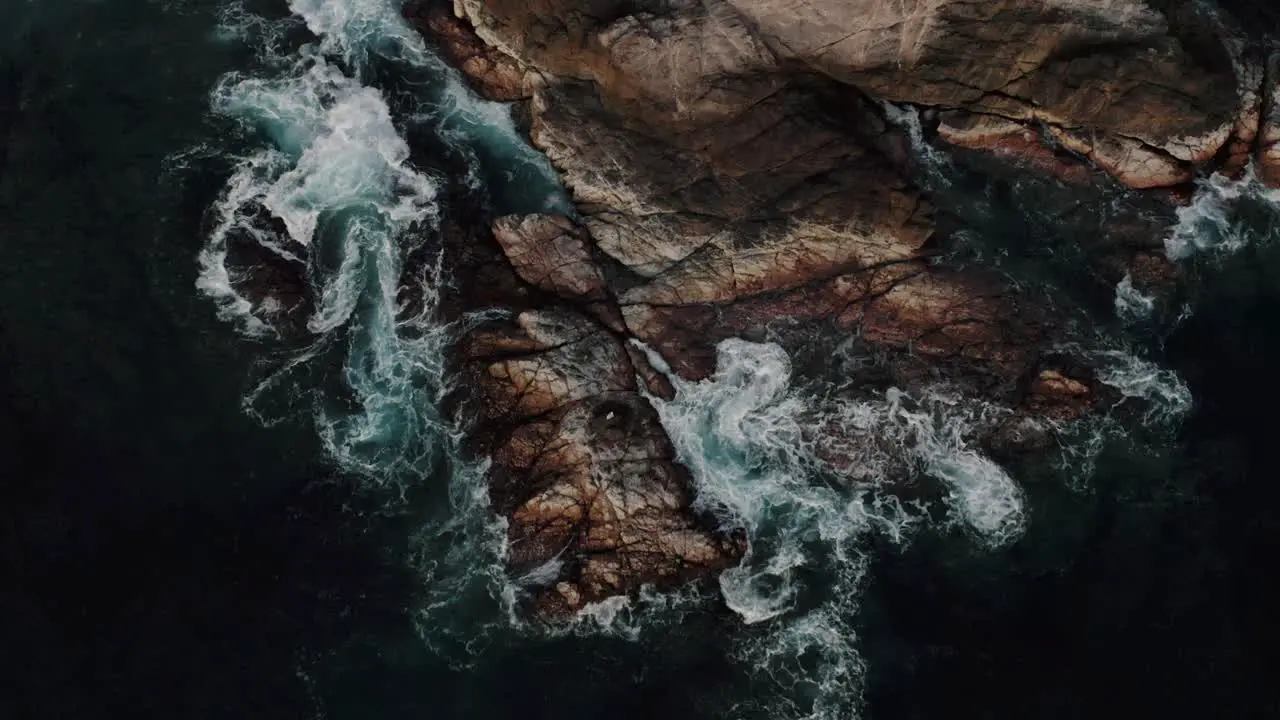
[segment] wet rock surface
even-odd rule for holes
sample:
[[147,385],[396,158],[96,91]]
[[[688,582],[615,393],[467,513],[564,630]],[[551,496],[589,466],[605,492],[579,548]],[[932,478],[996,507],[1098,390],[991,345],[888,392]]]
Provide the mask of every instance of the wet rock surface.
[[1052,443],[1047,427],[1094,412],[1105,393],[1085,365],[1049,352],[1071,336],[1067,311],[997,272],[943,266],[933,260],[971,222],[965,208],[921,177],[921,142],[949,147],[962,169],[1034,192],[1072,228],[1096,223],[1095,242],[1075,250],[1109,289],[1126,276],[1142,292],[1157,293],[1177,282],[1176,269],[1163,257],[1161,239],[1197,173],[1241,173],[1252,163],[1264,179],[1280,176],[1277,64],[1268,47],[1225,17],[1190,3],[1077,0],[1019,2],[836,0],[458,0],[415,5],[410,13],[488,97],[527,100],[532,140],[561,173],[576,214],[508,216],[472,230],[470,260],[461,261],[466,306],[501,308],[505,317],[477,325],[459,351],[476,452],[490,456],[494,507],[510,520],[511,569],[536,576],[534,609],[555,616],[651,582],[667,587],[734,564],[745,548],[690,511],[692,486],[645,395],[671,397],[672,381],[649,363],[634,341],[652,347],[683,380],[705,380],[715,371],[717,342],[730,338],[770,339],[798,351],[814,331],[851,335],[886,358],[885,383],[911,390],[944,381],[1009,409],[1011,416],[984,441],[1004,454],[1042,450]]
[[550,309],[520,313],[512,322],[473,333],[466,350],[470,383],[481,391],[483,447],[492,457],[491,492],[495,508],[509,518],[509,560],[516,572],[539,574],[546,571],[546,587],[534,586],[532,603],[540,611],[560,615],[615,595],[631,593],[647,582],[662,587],[707,576],[732,564],[743,549],[738,541],[715,532],[691,513],[688,471],[676,463],[673,450],[650,403],[637,390],[636,371],[621,340],[589,319],[570,310]]

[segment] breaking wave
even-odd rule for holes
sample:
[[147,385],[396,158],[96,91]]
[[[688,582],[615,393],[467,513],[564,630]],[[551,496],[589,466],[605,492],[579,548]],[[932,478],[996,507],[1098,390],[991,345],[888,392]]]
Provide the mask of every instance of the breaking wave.
[[1104,388],[1104,396],[1110,395],[1109,403],[1098,407],[1082,418],[1065,422],[1042,418],[1036,421],[1053,432],[1059,446],[1058,469],[1067,485],[1078,490],[1085,489],[1095,470],[1101,453],[1110,443],[1120,443],[1135,451],[1150,452],[1166,446],[1181,423],[1193,409],[1194,399],[1189,387],[1178,373],[1144,357],[1135,349],[1112,342],[1099,347],[1087,348],[1074,344],[1061,345],[1057,350],[1088,361],[1093,368],[1094,377]]
[[1247,246],[1267,240],[1280,216],[1280,191],[1265,187],[1251,167],[1242,178],[1232,179],[1220,174],[1214,174],[1200,181],[1192,201],[1177,210],[1177,224],[1165,242],[1166,255],[1172,260],[1184,260],[1198,255],[1223,256],[1232,254]]
[[865,400],[806,392],[793,385],[791,361],[780,345],[732,339],[719,344],[717,372],[708,381],[688,382],[670,373],[660,356],[649,350],[650,361],[667,372],[677,391],[673,401],[651,398],[683,462],[693,470],[697,507],[714,515],[725,529],[745,532],[750,548],[740,565],[721,574],[720,587],[726,604],[749,625],[768,623],[765,633],[749,633],[738,651],[743,662],[762,669],[782,685],[814,700],[796,715],[819,718],[847,717],[856,709],[862,669],[853,622],[868,558],[863,546],[872,533],[902,545],[921,526],[938,518],[992,547],[1008,544],[1021,534],[1025,521],[1022,491],[1004,469],[977,450],[974,439],[992,429],[1004,411],[938,386],[916,396],[894,389]]
[[[982,452],[978,444],[1010,418],[1010,411],[939,384],[911,393],[895,388],[858,397],[833,385],[797,382],[787,352],[777,344],[730,339],[718,345],[716,373],[708,380],[689,382],[672,373],[657,353],[645,348],[651,363],[667,375],[677,390],[673,400],[650,397],[682,461],[693,471],[697,508],[716,517],[722,529],[745,533],[749,548],[741,563],[720,576],[722,599],[751,629],[742,632],[734,652],[743,665],[766,674],[786,695],[769,711],[771,716],[843,719],[857,715],[864,669],[855,625],[872,538],[902,547],[921,531],[960,531],[986,551],[1008,546],[1023,534],[1027,520],[1024,492],[1004,468]],[[1119,393],[1119,404],[1136,403],[1148,425],[1167,427],[1183,417],[1191,407],[1191,394],[1179,376],[1125,350],[1074,350],[1095,360],[1098,381]],[[1109,438],[1124,434],[1124,424],[1105,414],[1076,428],[1046,420],[1062,439],[1074,473],[1089,473],[1093,458]]]
[[1155,298],[1144,294],[1134,286],[1130,275],[1126,274],[1116,286],[1114,304],[1116,314],[1125,324],[1135,324],[1151,319],[1155,311],[1156,302]]
[[[236,321],[251,335],[277,331],[280,302],[269,296],[255,304],[243,295],[226,263],[229,246],[249,242],[304,278],[314,304],[304,322],[311,344],[285,367],[287,371],[345,344],[347,359],[342,376],[353,411],[321,398],[317,403],[317,421],[326,447],[343,467],[382,481],[401,480],[407,471],[429,467],[447,429],[435,410],[443,384],[442,353],[447,332],[433,318],[441,278],[429,268],[415,276],[405,274],[405,258],[432,237],[438,218],[437,181],[409,164],[410,152],[381,93],[348,75],[328,58],[336,51],[350,49],[355,38],[326,35],[318,46],[304,46],[283,73],[262,78],[236,72],[223,77],[210,96],[214,111],[259,132],[270,144],[241,159],[214,211],[215,224],[201,258],[198,287],[217,301],[221,316]],[[418,299],[418,310],[406,313],[399,300],[406,284]],[[249,396],[252,402],[285,377],[275,374]]]
[[1144,423],[1158,427],[1169,427],[1186,416],[1193,406],[1193,398],[1190,390],[1183,379],[1174,371],[1160,366],[1131,352],[1122,350],[1105,350],[1095,354],[1100,362],[1097,375],[1099,381],[1119,392],[1122,398],[1117,404],[1135,400],[1142,402]]
[[[477,99],[457,73],[430,50],[393,0],[290,0],[291,16],[269,20],[234,2],[223,9],[219,38],[244,43],[256,51],[257,70],[224,75],[210,94],[212,110],[251,137],[251,149],[233,158],[234,168],[210,214],[210,229],[199,259],[198,289],[215,303],[220,317],[267,346],[265,376],[244,398],[246,410],[266,423],[277,421],[283,411],[307,413],[334,464],[385,499],[387,512],[405,512],[405,497],[447,484],[447,498],[433,508],[412,507],[414,514],[431,515],[413,540],[413,564],[421,574],[424,596],[417,616],[424,640],[452,653],[470,630],[445,618],[452,611],[503,617],[505,522],[490,511],[483,464],[461,460],[460,431],[439,410],[449,384],[444,354],[460,328],[441,320],[438,301],[450,286],[441,255],[441,198],[458,184],[475,192],[498,213],[567,209],[569,205],[549,162],[524,142],[506,105]],[[465,166],[465,177],[450,177],[415,164],[405,133],[426,131]],[[396,77],[395,86],[379,87],[378,77]]]

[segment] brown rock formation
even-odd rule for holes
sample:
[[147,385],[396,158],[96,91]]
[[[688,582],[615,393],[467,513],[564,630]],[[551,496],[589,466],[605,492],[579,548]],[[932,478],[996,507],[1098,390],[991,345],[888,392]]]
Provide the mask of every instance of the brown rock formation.
[[1096,181],[1097,170],[1078,156],[1054,147],[1044,133],[1030,127],[1024,123],[997,116],[977,114],[956,110],[943,113],[937,130],[938,137],[950,146],[978,151],[1045,175],[1073,184],[1085,185]]
[[[886,118],[883,101],[926,107],[942,142],[1075,187],[1152,189],[1182,186],[1205,167],[1237,172],[1255,156],[1280,168],[1280,131],[1274,65],[1215,19],[1172,0],[1158,8],[1142,0],[455,0],[453,18],[436,6],[417,17],[490,97],[530,98],[531,137],[559,169],[578,209],[575,217],[503,217],[494,224],[495,256],[478,265],[471,282],[519,288],[493,297],[514,319],[475,331],[463,352],[478,415],[477,450],[491,455],[494,504],[511,520],[512,565],[520,570],[561,562],[534,602],[543,612],[563,613],[647,582],[672,583],[734,563],[741,547],[707,528],[689,510],[688,478],[639,388],[669,398],[673,387],[628,341],[634,337],[654,347],[685,379],[705,378],[714,370],[716,342],[733,336],[771,336],[798,347],[808,326],[852,334],[888,356],[893,382],[907,388],[939,379],[960,383],[1016,411],[991,443],[1009,448],[1044,447],[1048,436],[1035,419],[1068,420],[1091,410],[1099,393],[1088,376],[1042,357],[1062,332],[1053,311],[993,274],[941,269],[930,262],[940,238],[933,205],[909,176],[911,138]],[[1112,283],[1127,272],[1146,287],[1173,277],[1155,235],[1137,212],[1112,224],[1122,259],[1103,263]]]
[[1028,394],[1027,406],[1032,412],[1057,420],[1070,419],[1080,416],[1092,405],[1094,390],[1085,382],[1068,377],[1058,370],[1047,369],[1039,372],[1033,381]]
[[931,270],[921,262],[893,264],[861,272],[845,274],[789,291],[745,297],[729,302],[659,306],[639,304],[622,308],[629,331],[660,351],[680,374],[693,379],[708,376],[714,369],[716,343],[733,336],[760,336],[770,329],[781,330],[799,323],[821,322],[838,331],[859,333],[866,342],[941,362],[952,361],[964,364],[970,371],[1013,378],[1028,371],[1037,347],[1045,342],[1050,330],[1034,308],[1020,309],[1008,289],[991,277]]
[[674,452],[651,405],[637,391],[635,367],[620,340],[594,322],[568,309],[521,312],[512,322],[473,333],[465,351],[470,384],[481,393],[483,450],[492,457],[491,482],[494,507],[509,518],[510,563],[518,570],[552,566],[555,581],[537,589],[532,600],[538,611],[559,616],[613,595],[633,593],[645,582],[663,586],[707,576],[734,563],[743,549],[737,540],[716,534],[690,512],[689,472],[675,462]]
[[604,277],[600,269],[594,262],[588,242],[569,218],[549,215],[511,216],[498,219],[493,228],[495,238],[501,245],[505,255],[521,278],[532,285],[567,298],[580,298],[599,301],[606,298]]

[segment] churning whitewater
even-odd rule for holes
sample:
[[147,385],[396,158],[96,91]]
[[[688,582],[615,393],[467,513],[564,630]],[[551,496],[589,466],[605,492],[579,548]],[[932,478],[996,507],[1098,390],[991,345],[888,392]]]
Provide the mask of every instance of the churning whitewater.
[[[220,35],[229,41],[254,43],[260,67],[224,76],[210,94],[213,113],[235,123],[263,143],[240,157],[212,213],[211,232],[200,256],[198,288],[216,303],[221,317],[272,348],[272,367],[245,399],[248,412],[269,423],[286,407],[310,413],[329,456],[344,470],[388,491],[393,505],[425,477],[450,476],[448,507],[441,509],[416,537],[415,562],[423,578],[422,623],[432,640],[453,630],[436,616],[479,599],[501,598],[506,583],[500,569],[506,527],[489,510],[482,465],[460,460],[458,429],[440,415],[439,405],[448,387],[444,354],[457,330],[438,318],[438,300],[449,284],[440,267],[439,195],[448,183],[458,181],[484,192],[495,212],[568,211],[568,203],[548,162],[522,140],[506,106],[475,98],[455,71],[435,56],[391,0],[296,0],[289,5],[295,16],[269,21],[236,4],[226,7]],[[304,278],[310,298],[300,343],[290,336],[289,300],[276,297],[276,288],[253,287],[252,273],[230,261],[232,250],[248,245]],[[428,130],[466,161],[467,177],[454,179],[414,166],[404,130],[411,127]],[[390,66],[403,86],[381,89],[372,84],[376,68]],[[290,47],[300,19],[311,36]]]
[[[812,698],[812,706],[799,714],[816,718],[848,717],[857,706],[863,668],[853,624],[868,558],[863,547],[872,533],[901,545],[924,523],[962,526],[978,541],[993,547],[1016,540],[1024,525],[1023,493],[1006,471],[975,448],[972,440],[1003,416],[1003,410],[938,385],[915,397],[894,388],[873,399],[859,400],[842,395],[834,385],[821,394],[794,387],[789,355],[777,344],[730,339],[719,344],[716,375],[702,382],[686,382],[668,370],[659,355],[649,350],[650,361],[667,372],[677,391],[674,401],[651,398],[683,461],[694,472],[698,507],[715,515],[726,529],[745,531],[750,548],[740,565],[721,574],[720,587],[726,604],[748,624],[771,622],[769,631],[744,641],[738,651],[743,662]],[[916,489],[920,474],[941,484],[942,506],[936,507]],[[806,587],[801,575],[821,568],[825,587]]]
[[[489,507],[483,464],[460,459],[461,431],[439,409],[449,384],[445,355],[459,329],[440,321],[439,299],[450,288],[440,253],[441,198],[456,184],[485,198],[495,214],[574,211],[547,160],[522,139],[505,105],[479,100],[404,20],[394,0],[292,0],[293,17],[268,21],[235,4],[226,8],[224,37],[256,45],[260,66],[223,77],[210,94],[212,111],[253,137],[251,149],[238,155],[211,217],[197,287],[216,304],[219,315],[272,352],[272,369],[245,399],[247,410],[269,423],[285,405],[311,414],[329,455],[341,468],[398,497],[426,477],[450,477],[449,501],[414,539],[414,562],[425,590],[417,615],[423,639],[433,646],[467,655],[471,638],[503,628],[531,631],[512,612],[522,584],[538,584],[557,568],[539,568],[526,578],[505,577],[505,524]],[[940,384],[913,395],[893,388],[868,398],[827,379],[819,385],[797,383],[787,352],[776,344],[728,340],[719,345],[716,375],[699,383],[681,380],[652,349],[643,348],[676,388],[674,400],[649,397],[696,485],[696,507],[750,542],[744,560],[719,578],[720,595],[746,628],[732,650],[745,666],[770,676],[787,696],[773,716],[840,718],[856,715],[864,670],[854,626],[872,536],[903,545],[921,528],[958,529],[984,548],[1006,547],[1023,533],[1027,519],[1024,492],[1005,469],[978,450],[976,439],[990,433],[1009,411]],[[1153,422],[1185,414],[1190,397],[1178,378],[1128,353],[1102,354],[1102,381],[1148,404]],[[704,598],[693,591],[608,600],[585,609],[573,629],[641,636],[647,621]],[[414,164],[405,129],[426,130],[465,161],[466,177],[452,178]],[[305,280],[307,303],[263,284],[233,256],[245,247]],[[1130,287],[1118,289],[1116,310],[1140,316],[1149,302]],[[922,138],[916,116],[900,110],[893,118],[911,127],[917,151],[943,162]],[[851,377],[858,372],[856,358],[836,357],[833,374]],[[389,66],[399,80],[392,88],[375,82]],[[310,36],[291,44],[302,23]]]

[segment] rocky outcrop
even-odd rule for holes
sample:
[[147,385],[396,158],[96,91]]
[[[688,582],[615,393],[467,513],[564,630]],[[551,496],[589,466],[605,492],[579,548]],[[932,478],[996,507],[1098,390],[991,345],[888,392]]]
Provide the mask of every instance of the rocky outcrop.
[[[1274,66],[1259,46],[1195,2],[1109,0],[455,0],[452,16],[437,4],[415,13],[455,60],[490,97],[527,100],[531,139],[559,170],[577,208],[574,217],[538,215],[499,218],[491,228],[494,256],[468,277],[477,286],[514,288],[491,299],[508,314],[475,330],[463,350],[479,451],[492,457],[493,498],[510,522],[511,565],[545,580],[533,594],[536,609],[555,615],[650,582],[673,584],[733,563],[743,548],[690,512],[689,474],[679,466],[644,393],[670,397],[673,386],[631,342],[647,343],[684,379],[699,380],[714,372],[716,343],[731,337],[771,338],[800,351],[814,332],[853,336],[883,357],[890,383],[909,389],[942,380],[1009,408],[1011,418],[987,442],[1012,453],[1048,445],[1047,426],[1088,414],[1101,395],[1086,366],[1047,353],[1066,333],[1059,310],[993,272],[938,266],[932,258],[967,221],[964,211],[945,207],[916,174],[925,135],[999,171],[1079,188],[1109,205],[1121,189],[1137,190],[1166,211],[1197,172],[1280,164]],[[1159,252],[1158,213],[1139,203],[1111,218],[1089,255],[1112,284],[1126,274],[1145,288],[1169,281],[1174,272]]]
[[974,2],[970,0],[854,0],[716,0],[712,2],[647,2],[550,0],[540,3],[458,0],[458,7],[489,43],[556,77],[589,80],[607,96],[608,103],[634,117],[662,117],[671,124],[732,114],[804,71],[817,73],[882,100],[966,112],[1014,122],[1093,160],[1133,188],[1159,187],[1184,182],[1225,148],[1238,124],[1255,128],[1256,98],[1261,92],[1258,60],[1223,40],[1233,33],[1216,17],[1190,3],[1167,3],[1163,13],[1144,0],[1013,0]]
[[490,100],[508,102],[528,99],[541,84],[541,78],[535,73],[528,72],[512,57],[487,45],[477,37],[468,23],[454,14],[447,3],[428,0],[410,0],[404,7],[405,16],[423,29],[429,38],[433,40],[446,59],[461,70],[479,94]]
[[1266,80],[1260,99],[1260,129],[1257,137],[1259,176],[1266,184],[1272,187],[1280,188],[1280,53],[1275,53],[1268,60],[1265,76]]
[[645,582],[662,587],[707,576],[734,563],[744,549],[739,540],[719,534],[692,514],[688,471],[675,462],[673,449],[648,401],[638,392],[636,368],[621,340],[593,321],[567,308],[520,312],[511,322],[490,326],[471,335],[464,351],[470,386],[479,392],[481,447],[491,458],[491,497],[496,509],[509,519],[509,560],[514,570],[546,581],[532,583],[532,606],[543,614],[562,615],[611,596],[633,593]]
[[601,271],[594,261],[588,241],[568,217],[550,215],[520,216],[501,217],[494,225],[493,232],[505,255],[521,279],[535,286],[563,297],[599,301],[606,299],[606,283]]

